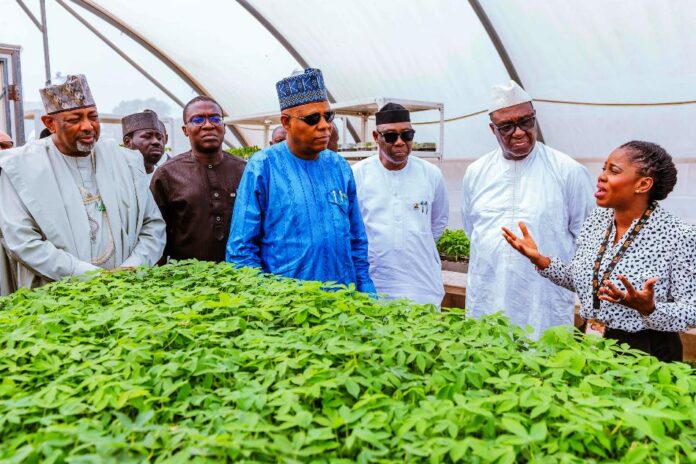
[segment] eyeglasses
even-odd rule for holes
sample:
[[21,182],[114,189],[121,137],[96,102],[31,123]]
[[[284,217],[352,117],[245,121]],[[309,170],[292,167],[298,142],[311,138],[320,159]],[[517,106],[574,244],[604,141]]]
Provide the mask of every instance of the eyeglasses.
[[304,116],[299,117],[284,113],[288,117],[297,119],[301,120],[310,126],[314,126],[318,124],[322,115],[327,123],[331,123],[336,115],[335,111],[329,111],[322,113],[318,112],[314,113]]
[[223,117],[214,115],[212,116],[206,116],[208,117],[200,116],[195,116],[190,119],[189,123],[199,126],[204,124],[207,119],[211,124],[216,125],[222,125],[223,121]]
[[536,120],[535,113],[533,115],[513,123],[509,123],[501,125],[494,125],[501,135],[506,136],[510,136],[516,131],[517,127],[526,132],[534,128]]
[[386,143],[391,144],[396,143],[397,139],[400,137],[402,141],[407,142],[411,142],[413,139],[415,134],[415,130],[411,129],[406,129],[406,130],[399,132],[392,131],[388,132],[377,132],[382,136]]

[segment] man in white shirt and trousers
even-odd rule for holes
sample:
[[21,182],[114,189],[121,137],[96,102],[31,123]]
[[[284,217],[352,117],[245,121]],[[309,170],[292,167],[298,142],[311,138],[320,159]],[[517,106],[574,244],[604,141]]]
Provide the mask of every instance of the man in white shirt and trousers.
[[376,130],[372,133],[380,153],[353,165],[359,203],[368,238],[368,250],[369,272],[378,292],[392,298],[407,298],[419,304],[432,304],[439,308],[445,294],[441,271],[441,264],[436,245],[448,222],[448,198],[442,174],[438,167],[417,157],[410,155],[415,132],[410,122],[410,113],[402,105],[387,103],[376,115]]
[[587,169],[568,156],[537,141],[536,113],[530,96],[513,80],[507,85],[494,86],[491,94],[490,127],[500,146],[471,164],[463,177],[462,208],[463,226],[472,243],[467,285],[466,306],[473,318],[502,310],[515,325],[533,327],[532,337],[537,338],[549,327],[572,324],[575,295],[538,275],[528,260],[512,250],[503,239],[501,227],[519,231],[518,222],[523,221],[544,251],[567,261],[572,257],[581,226],[594,207],[593,184]]
[[120,147],[112,140],[100,140],[99,115],[84,75],[70,75],[64,84],[48,86],[40,91],[46,114],[41,118],[52,135],[14,149],[0,160],[0,238],[5,254],[0,261],[0,290],[4,296],[19,288],[34,288],[50,282],[100,269],[154,265],[161,256],[165,242],[165,224],[149,189],[141,155]]

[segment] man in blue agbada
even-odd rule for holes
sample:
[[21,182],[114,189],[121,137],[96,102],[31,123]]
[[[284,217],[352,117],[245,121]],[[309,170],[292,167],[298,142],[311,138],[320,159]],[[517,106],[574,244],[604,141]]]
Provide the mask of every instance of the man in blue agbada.
[[271,146],[257,153],[249,160],[238,189],[226,254],[226,260],[240,266],[259,267],[265,272],[305,280],[354,284],[360,292],[375,293],[375,288],[369,276],[369,265],[367,259],[367,240],[356,195],[355,181],[348,163],[336,153],[327,149],[331,132],[331,123],[335,114],[330,108],[321,70],[307,68],[304,73],[285,78],[276,84],[280,104],[282,125],[287,131],[287,140]]

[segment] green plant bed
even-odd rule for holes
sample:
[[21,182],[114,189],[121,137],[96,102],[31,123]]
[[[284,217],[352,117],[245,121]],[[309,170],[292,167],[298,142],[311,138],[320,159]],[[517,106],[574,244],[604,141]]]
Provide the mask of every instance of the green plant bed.
[[470,242],[464,231],[460,229],[446,229],[438,241],[437,248],[441,258],[450,261],[468,261],[470,253]]
[[688,364],[664,364],[646,356],[635,356],[605,340],[584,337],[563,327],[550,331],[536,343],[498,314],[475,321],[454,310],[441,313],[402,301],[378,301],[350,289],[322,290],[320,284],[260,276],[254,270],[197,262],[184,262],[135,272],[106,273],[90,281],[62,282],[0,299],[0,461],[48,463],[135,462],[191,463],[206,462],[402,462],[634,462],[687,462],[696,460],[696,377]]

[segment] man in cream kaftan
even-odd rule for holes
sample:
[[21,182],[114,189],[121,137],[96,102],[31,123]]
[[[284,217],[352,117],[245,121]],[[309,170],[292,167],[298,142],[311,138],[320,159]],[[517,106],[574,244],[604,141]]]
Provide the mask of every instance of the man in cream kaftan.
[[[148,187],[141,157],[137,154],[121,148],[112,140],[98,141],[99,130],[98,117],[83,76],[69,76],[66,84],[43,89],[61,94],[50,101],[44,100],[48,115],[44,121],[54,135],[12,150],[11,155],[0,159],[0,229],[3,247],[9,259],[9,266],[1,273],[2,293],[7,294],[19,288],[32,288],[69,276],[78,275],[101,268],[107,269],[154,264],[161,257],[165,240],[165,225]],[[76,87],[80,89],[78,97],[74,96]]]
[[462,214],[464,228],[471,241],[471,252],[467,284],[466,307],[474,317],[503,310],[512,322],[522,327],[529,325],[534,329],[533,336],[538,337],[547,327],[573,324],[574,294],[551,283],[532,270],[528,260],[508,246],[502,236],[502,226],[519,231],[518,222],[524,222],[541,247],[550,254],[568,260],[574,253],[576,240],[583,222],[595,206],[592,182],[586,169],[567,155],[536,141],[537,131],[534,109],[528,94],[512,81],[509,87],[494,87],[491,115],[491,128],[501,146],[479,159],[468,168],[463,179]]

